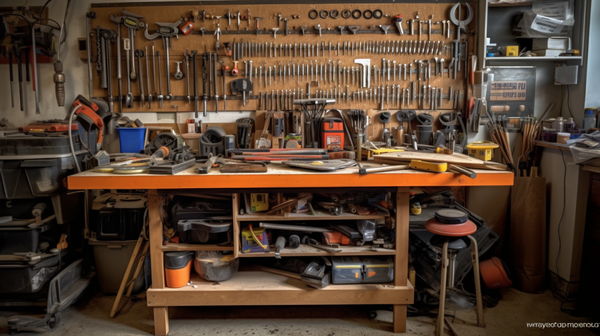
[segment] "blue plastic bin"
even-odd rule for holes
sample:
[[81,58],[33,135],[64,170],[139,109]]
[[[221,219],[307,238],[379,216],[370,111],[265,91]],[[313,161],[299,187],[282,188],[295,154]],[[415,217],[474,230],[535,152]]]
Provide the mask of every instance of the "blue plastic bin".
[[118,128],[120,143],[120,149],[121,153],[140,153],[144,148],[144,144],[146,128],[144,127],[137,128]]

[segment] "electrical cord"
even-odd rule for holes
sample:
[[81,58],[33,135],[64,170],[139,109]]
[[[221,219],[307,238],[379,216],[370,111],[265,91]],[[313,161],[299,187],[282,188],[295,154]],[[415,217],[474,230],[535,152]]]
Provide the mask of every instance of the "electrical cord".
[[[560,284],[559,265],[559,259],[562,248],[561,232],[561,228],[564,217],[566,206],[566,185],[567,167],[563,149],[561,151],[561,156],[563,163],[563,206],[562,211],[557,230],[558,238],[558,249],[557,256],[555,262],[556,274],[559,279],[551,284],[553,297],[561,302],[560,309],[563,312],[572,315],[576,315],[575,310],[563,308],[564,304],[573,301],[568,299],[568,290],[559,290],[558,285]],[[559,296],[557,295],[562,295],[564,299]]]
[[563,163],[563,204],[561,216],[559,221],[557,230],[558,242],[558,250],[555,262],[555,266],[557,275],[559,275],[559,267],[558,262],[560,255],[562,247],[561,232],[561,227],[564,217],[566,206],[566,172],[567,168],[563,150],[560,150]]
[[81,169],[77,160],[77,156],[76,156],[72,139],[72,126],[73,116],[78,109],[83,105],[79,104],[73,107],[72,107],[68,118],[69,122],[68,127],[68,135],[70,148],[73,159],[78,173],[80,173]]
[[564,85],[563,88],[563,104],[561,105],[561,109],[560,113],[561,117],[563,114],[563,110],[565,93],[566,93],[567,99],[567,107],[571,118],[574,118],[571,108],[570,103],[570,90],[568,85]]

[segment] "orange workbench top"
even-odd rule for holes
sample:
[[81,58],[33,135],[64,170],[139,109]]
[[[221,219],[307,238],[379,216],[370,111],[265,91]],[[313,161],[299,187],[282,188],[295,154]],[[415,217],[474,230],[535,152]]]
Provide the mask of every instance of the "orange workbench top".
[[269,164],[267,173],[249,173],[222,174],[216,169],[211,170],[209,174],[201,175],[196,172],[197,165],[176,175],[154,175],[146,174],[124,175],[88,171],[73,175],[68,177],[68,188],[72,190],[115,189],[223,189],[250,188],[318,188],[341,187],[416,187],[439,186],[513,186],[514,176],[510,171],[476,170],[477,176],[475,180],[463,175],[451,173],[432,173],[409,170],[359,175],[357,167],[345,169],[333,172],[317,172],[305,170],[294,169],[279,165]]

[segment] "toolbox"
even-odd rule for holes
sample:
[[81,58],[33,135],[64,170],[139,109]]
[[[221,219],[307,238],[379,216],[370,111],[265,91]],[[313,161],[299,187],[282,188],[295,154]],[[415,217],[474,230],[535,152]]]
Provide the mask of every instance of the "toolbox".
[[362,283],[363,277],[363,265],[359,257],[332,257],[332,284],[357,284]]
[[144,221],[144,215],[147,205],[147,199],[139,195],[108,193],[95,198],[92,205],[93,229],[92,236],[98,240],[133,240],[139,237]]
[[324,118],[322,126],[322,141],[323,147],[329,150],[343,150],[344,146],[344,129],[342,120],[338,118]]
[[[412,258],[412,264],[416,271],[417,276],[425,283],[433,289],[438,291],[440,287],[440,270],[442,266],[439,257],[439,250],[431,245],[430,241],[434,234],[426,230],[424,226],[425,222],[434,216],[436,211],[443,208],[437,207],[431,207],[423,210],[422,214],[418,216],[411,216],[410,221],[409,252]],[[501,241],[498,235],[488,227],[482,218],[463,207],[453,202],[452,207],[464,212],[468,214],[468,219],[477,225],[477,230],[472,236],[477,240],[478,250],[480,260],[484,260],[487,253],[493,250]],[[459,250],[456,255],[455,266],[455,283],[460,284],[472,268],[471,256],[471,252],[469,248]]]
[[391,257],[388,256],[384,257],[332,257],[332,284],[347,284],[370,283],[388,283],[393,281],[394,267],[394,263]]
[[392,257],[386,256],[388,257],[362,257],[360,258],[363,265],[363,279],[362,283],[388,283],[394,281],[394,263]]

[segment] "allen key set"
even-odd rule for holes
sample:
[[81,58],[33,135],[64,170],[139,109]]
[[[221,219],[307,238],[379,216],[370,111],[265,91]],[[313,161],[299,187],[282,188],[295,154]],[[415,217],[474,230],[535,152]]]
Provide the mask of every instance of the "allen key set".
[[93,28],[86,38],[96,40],[89,67],[95,67],[98,75],[90,78],[91,96],[105,98],[112,110],[116,104],[120,111],[164,111],[191,112],[205,116],[210,112],[253,110],[293,110],[294,99],[324,98],[336,100],[335,108],[450,110],[463,109],[469,93],[468,72],[475,36],[469,25],[473,20],[473,6],[469,3],[444,4],[434,3],[404,4],[379,3],[375,4],[356,4],[357,8],[344,8],[340,5],[285,4],[276,6],[255,4],[237,8],[231,5],[179,6],[142,6],[128,9],[100,6],[94,8],[97,14],[87,16]]

